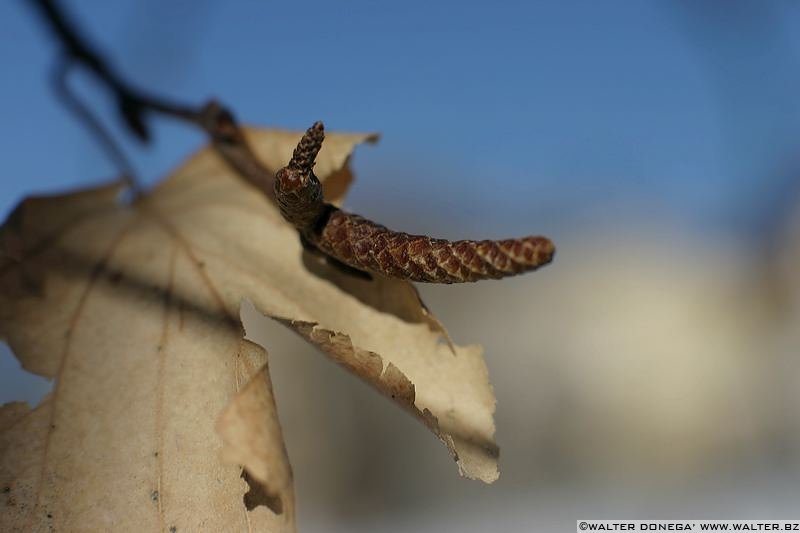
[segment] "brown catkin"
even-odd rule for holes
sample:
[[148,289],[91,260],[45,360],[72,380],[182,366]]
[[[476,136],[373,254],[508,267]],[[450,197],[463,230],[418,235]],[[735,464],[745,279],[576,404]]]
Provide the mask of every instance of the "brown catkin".
[[443,283],[473,282],[485,279],[498,279],[534,270],[550,262],[556,249],[549,239],[537,235],[516,239],[474,241],[470,240],[451,241],[393,231],[357,215],[345,212],[323,201],[321,185],[312,170],[315,158],[325,137],[322,124],[318,122],[308,130],[301,140],[289,164],[277,173],[275,183],[276,198],[283,216],[297,228],[304,240],[325,254],[355,269],[418,282]]
[[418,282],[447,283],[473,282],[485,279],[498,279],[533,270],[551,261],[555,250],[553,244],[546,238],[537,236],[518,239],[472,241],[468,240],[450,241],[394,231],[356,215],[334,209],[320,235],[310,241],[321,251],[354,268]]

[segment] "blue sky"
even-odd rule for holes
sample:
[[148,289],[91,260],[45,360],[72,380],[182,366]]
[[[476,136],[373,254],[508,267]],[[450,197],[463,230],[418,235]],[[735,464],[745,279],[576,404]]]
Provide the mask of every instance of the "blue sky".
[[[245,122],[302,128],[321,118],[330,129],[382,131],[381,146],[360,150],[355,160],[360,179],[351,197],[350,206],[407,230],[437,233],[426,221],[448,219],[444,233],[496,238],[498,231],[517,233],[543,232],[566,227],[577,231],[599,218],[613,218],[626,213],[663,217],[705,232],[762,231],[795,190],[793,174],[800,173],[800,4],[788,1],[547,1],[491,3],[465,2],[254,2],[123,0],[108,2],[70,0],[65,4],[128,79],[157,92],[196,103],[215,95],[229,104]],[[114,169],[82,127],[58,104],[46,82],[58,50],[25,1],[0,2],[0,61],[5,67],[0,96],[5,126],[0,131],[5,176],[0,182],[0,211],[6,213],[24,194],[87,185],[114,174]],[[143,149],[118,130],[137,169],[148,183],[154,182],[203,140],[197,132],[176,123],[158,120],[154,145]],[[107,98],[88,77],[75,72],[72,85],[111,121]]]

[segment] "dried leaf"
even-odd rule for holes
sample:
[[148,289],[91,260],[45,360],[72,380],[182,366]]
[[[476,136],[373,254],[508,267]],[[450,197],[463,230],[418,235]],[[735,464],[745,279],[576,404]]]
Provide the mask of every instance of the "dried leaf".
[[[265,197],[239,180],[211,149],[196,154],[152,192],[129,207],[117,201],[122,184],[23,202],[3,227],[1,243],[14,243],[14,250],[0,255],[0,331],[27,370],[56,380],[52,395],[32,411],[12,403],[0,410],[0,481],[9,511],[0,520],[1,529],[59,528],[196,530],[251,529],[277,531],[294,529],[294,504],[290,469],[282,441],[264,351],[244,340],[238,307],[247,298],[262,312],[290,328],[421,419],[448,446],[464,475],[491,483],[497,476],[493,418],[494,400],[480,348],[449,346],[437,321],[426,311],[412,285],[392,279],[355,279],[302,250],[297,235]],[[372,138],[361,135],[330,135],[314,169],[324,181],[328,198],[340,197],[351,177],[346,165],[353,145]],[[300,133],[248,129],[248,139],[268,169],[275,170],[287,162]]]
[[[239,365],[240,375],[239,383],[247,383],[234,397],[217,420],[216,429],[224,441],[222,456],[226,463],[247,465],[247,469],[243,476],[251,486],[244,498],[245,506],[249,512],[261,505],[268,507],[274,514],[265,514],[264,519],[269,521],[274,516],[285,514],[293,522],[294,512],[294,496],[292,486],[292,474],[284,444],[281,438],[281,430],[277,415],[268,366],[256,367],[266,359],[264,349],[244,339],[239,354],[245,364]],[[284,523],[273,519],[274,524],[268,530],[281,531]]]

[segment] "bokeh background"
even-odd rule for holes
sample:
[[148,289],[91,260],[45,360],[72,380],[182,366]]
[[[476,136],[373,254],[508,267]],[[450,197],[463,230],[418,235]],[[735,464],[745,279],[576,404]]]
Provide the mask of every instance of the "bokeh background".
[[[578,518],[796,518],[800,487],[800,5],[794,0],[439,2],[291,2],[116,0],[67,0],[66,7],[129,79],[156,92],[194,103],[218,96],[249,123],[302,129],[321,118],[330,130],[381,131],[381,145],[359,148],[354,160],[357,177],[346,206],[397,229],[451,238],[495,238],[541,232],[555,239],[559,249],[555,264],[537,273],[508,281],[449,287],[420,287],[425,299],[459,343],[482,342],[496,394],[502,477],[492,487],[461,479],[445,450],[422,426],[297,339],[244,306],[247,333],[270,349],[276,393],[297,481],[300,527],[306,531],[571,531]],[[5,216],[24,195],[87,186],[116,175],[104,152],[55,98],[49,80],[59,50],[26,1],[0,2],[0,155],[0,215]],[[116,132],[145,183],[153,184],[205,140],[196,130],[156,118],[154,144],[143,148],[117,127]],[[0,344],[0,400],[25,399],[35,404],[51,385],[21,371],[7,346]],[[78,71],[69,82],[110,124],[116,125],[108,95]]]

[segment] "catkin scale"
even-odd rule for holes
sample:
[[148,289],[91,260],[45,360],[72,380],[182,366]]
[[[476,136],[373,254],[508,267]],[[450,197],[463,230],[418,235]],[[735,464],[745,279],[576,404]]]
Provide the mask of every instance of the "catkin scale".
[[357,215],[346,212],[324,202],[321,184],[312,171],[314,160],[321,147],[324,136],[323,125],[318,121],[308,130],[299,143],[289,164],[276,174],[275,193],[280,210],[285,219],[294,225],[306,242],[325,254],[355,269],[418,282],[443,283],[473,282],[485,279],[498,279],[534,270],[552,260],[556,248],[549,239],[537,235],[516,239],[474,241],[470,240],[451,241],[393,231]]

